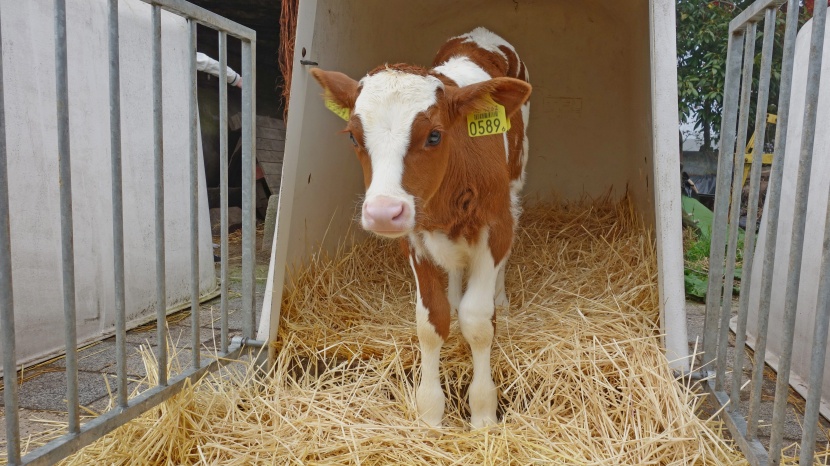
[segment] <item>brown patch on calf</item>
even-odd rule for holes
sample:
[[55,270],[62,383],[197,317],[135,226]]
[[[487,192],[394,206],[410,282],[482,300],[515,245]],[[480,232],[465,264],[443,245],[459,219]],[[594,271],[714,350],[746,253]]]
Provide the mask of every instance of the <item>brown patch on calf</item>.
[[440,48],[433,61],[433,67],[439,66],[454,57],[465,57],[469,59],[480,67],[492,77],[508,76],[509,63],[504,57],[497,53],[483,49],[479,45],[472,41],[467,41],[462,38],[453,38],[448,41]]
[[[472,138],[467,135],[466,115],[480,106],[487,95],[506,106],[507,115],[513,116],[526,100],[530,90],[529,84],[510,78],[501,78],[459,88],[449,85],[438,92],[436,105],[414,119],[407,155],[404,160],[403,188],[416,198],[416,231],[442,231],[452,240],[463,238],[470,244],[477,242],[482,228],[490,228],[490,242],[496,262],[506,256],[512,242],[513,224],[509,186],[513,169],[506,164],[503,136],[496,135]],[[437,146],[427,148],[424,144],[430,132],[436,130],[442,132],[442,142]],[[517,131],[522,131],[521,116],[515,116],[510,120]],[[516,158],[521,159],[520,151]]]
[[[442,123],[447,117],[446,111],[438,106],[432,106],[427,112],[420,114],[415,118],[411,129],[409,145],[404,161],[404,171],[402,181],[402,185],[405,190],[416,198],[416,211],[420,211],[422,207],[428,205],[437,192],[442,183],[451,155],[451,145],[446,143],[447,129]],[[425,143],[433,130],[441,133],[442,142],[435,146],[429,146]]]
[[406,243],[406,248],[410,256],[418,282],[418,288],[422,303],[428,312],[428,319],[439,336],[446,342],[449,335],[450,321],[450,306],[446,292],[447,275],[445,271],[425,257],[418,258],[413,250],[409,248],[406,240],[402,240],[402,246]]
[[[482,228],[491,227],[491,236],[501,234],[503,228],[492,228],[507,222],[507,232],[512,234],[512,217],[510,211],[509,174],[506,166],[503,141],[500,135],[472,138],[467,135],[465,125],[457,124],[452,126],[444,137],[452,141],[442,179],[437,183],[438,188],[434,195],[417,206],[416,230],[442,231],[452,240],[463,238],[472,244],[478,240]],[[410,190],[407,182],[417,177],[404,172],[404,188]],[[418,162],[413,160],[413,166]]]
[[488,240],[488,244],[496,266],[507,256],[511,248],[513,240],[513,219],[508,209],[508,215],[500,219],[491,226],[490,233]]
[[505,54],[507,61],[508,66],[505,72],[505,76],[517,77],[519,73],[519,65],[520,61],[518,56],[515,51],[508,47],[503,45],[497,46],[501,52]]
[[[446,42],[439,50],[433,62],[433,66],[438,66],[453,57],[465,57],[486,71],[492,78],[503,77],[516,77],[522,81],[527,82],[526,66],[515,51],[504,45],[498,46],[504,57],[497,53],[483,49],[472,41],[467,41],[463,38],[454,38]],[[507,134],[508,140],[508,171],[510,180],[516,180],[521,177],[523,170],[523,145],[525,133],[525,126],[517,105],[506,109],[511,122],[511,128]],[[436,73],[435,75],[447,85],[457,87],[450,78]],[[493,96],[497,102],[504,103],[500,96]]]
[[511,119],[511,129],[507,132],[509,153],[508,162],[508,168],[511,181],[519,179],[523,171],[523,163],[524,139],[525,133],[524,122],[519,113],[517,116]]
[[525,65],[524,62],[520,61],[520,64],[518,73],[517,78],[527,82],[527,70]]
[[387,64],[381,65],[370,71],[366,76],[371,76],[384,71],[395,71],[422,76],[427,76],[430,72],[425,68],[417,65],[413,65],[405,63],[396,63],[394,64]]
[[430,75],[435,77],[441,81],[444,85],[445,86],[449,86],[458,87],[457,83],[452,79],[440,73],[435,72],[432,70],[430,70]]
[[463,214],[469,212],[471,209],[473,201],[478,196],[473,187],[468,187],[458,194],[456,201],[456,209]]

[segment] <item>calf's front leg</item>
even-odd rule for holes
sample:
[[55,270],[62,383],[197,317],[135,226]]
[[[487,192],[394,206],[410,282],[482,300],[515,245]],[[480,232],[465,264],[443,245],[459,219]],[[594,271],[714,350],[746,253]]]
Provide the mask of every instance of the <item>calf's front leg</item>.
[[506,259],[504,259],[498,269],[498,274],[495,287],[495,307],[500,307],[505,309],[509,308],[509,300],[506,295],[505,279]]
[[495,262],[486,241],[479,249],[471,261],[468,284],[459,307],[459,321],[462,333],[471,348],[474,372],[469,392],[469,401],[471,412],[471,423],[473,428],[485,427],[496,423],[497,391],[491,375],[490,357],[494,331],[494,294],[500,267]]
[[462,295],[463,281],[463,269],[457,268],[448,271],[448,297],[452,313],[457,314]]
[[421,353],[421,380],[416,392],[416,403],[421,420],[431,426],[437,427],[441,425],[444,413],[445,399],[440,379],[440,350],[449,333],[450,315],[450,305],[443,285],[445,272],[429,260],[411,253],[410,261],[416,280],[417,291],[416,302],[416,313],[417,331]]

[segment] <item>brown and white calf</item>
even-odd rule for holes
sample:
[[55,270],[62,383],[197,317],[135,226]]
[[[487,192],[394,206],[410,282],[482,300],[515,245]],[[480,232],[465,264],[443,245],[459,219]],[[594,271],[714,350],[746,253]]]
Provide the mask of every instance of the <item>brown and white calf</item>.
[[[362,228],[385,237],[399,238],[408,254],[417,285],[416,317],[421,356],[421,378],[415,399],[422,420],[433,427],[441,424],[444,411],[444,397],[439,374],[439,351],[449,334],[451,309],[457,311],[461,331],[471,348],[474,370],[469,396],[473,428],[496,423],[497,391],[491,375],[490,358],[495,322],[495,307],[508,305],[504,289],[504,272],[520,211],[519,192],[523,184],[528,145],[526,134],[531,89],[526,68],[513,47],[502,38],[482,27],[450,40],[441,47],[430,70],[406,64],[383,65],[370,72],[358,82],[341,73],[314,69],[310,72],[324,89],[328,105],[348,121],[346,130],[363,169],[366,194],[362,206]],[[509,131],[475,138],[468,134],[467,114],[492,108],[492,101],[503,106],[511,125]],[[491,125],[502,127],[506,122],[491,121]],[[467,280],[466,289],[462,291],[465,272]]]

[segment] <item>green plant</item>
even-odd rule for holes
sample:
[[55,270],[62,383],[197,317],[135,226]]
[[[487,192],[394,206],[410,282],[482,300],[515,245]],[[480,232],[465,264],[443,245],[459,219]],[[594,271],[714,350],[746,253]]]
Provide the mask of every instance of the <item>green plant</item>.
[[[689,298],[701,300],[705,298],[708,288],[710,241],[709,237],[698,232],[691,228],[687,228],[684,232],[684,281],[686,293]],[[739,286],[742,275],[742,256],[744,237],[742,230],[739,234],[736,255],[736,263],[734,272],[735,284],[732,292],[739,293]]]
[[710,245],[710,241],[708,235],[704,235],[697,231],[688,227],[684,233],[684,283],[687,296],[693,299],[701,299],[705,298],[708,286],[708,265]]

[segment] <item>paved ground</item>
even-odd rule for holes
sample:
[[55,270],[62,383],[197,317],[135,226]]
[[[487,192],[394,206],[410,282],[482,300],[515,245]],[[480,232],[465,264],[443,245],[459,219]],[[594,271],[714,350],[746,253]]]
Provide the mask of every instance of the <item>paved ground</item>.
[[[67,420],[65,360],[62,356],[23,370],[19,394],[21,438],[24,443],[28,438],[60,427]],[[109,409],[111,396],[116,390],[115,336],[79,349],[78,356],[79,395],[82,415],[94,416]],[[127,371],[129,379],[128,388],[131,397],[150,387],[139,384],[146,374],[142,351],[146,354],[148,349],[157,354],[157,327],[153,322],[127,332]],[[242,333],[241,297],[241,246],[238,233],[232,236],[229,245],[229,339]],[[190,361],[192,348],[191,311],[187,309],[168,316],[167,322],[171,344],[170,353],[176,353],[181,365],[177,371],[174,364],[171,375],[181,372],[181,367],[187,367]],[[203,356],[208,358],[218,350],[220,337],[220,298],[217,297],[200,305],[200,318],[199,339]],[[269,256],[258,251],[256,273],[256,287],[257,323],[260,316]],[[0,378],[0,457],[5,458],[6,427],[4,422],[5,408],[2,396],[2,378]],[[258,235],[257,252],[260,246],[261,230]],[[218,278],[220,270],[218,262],[215,269]]]
[[[762,387],[761,407],[760,412],[761,426],[758,431],[758,437],[765,448],[769,448],[769,440],[775,392],[776,374],[770,367],[765,365],[764,372],[764,383]],[[802,434],[803,415],[805,402],[803,398],[796,392],[790,388],[784,432],[784,444],[785,448],[800,442]],[[694,301],[687,301],[687,315],[690,349],[694,349],[695,345],[702,341],[705,305]],[[828,449],[828,434],[830,434],[830,423],[821,418],[821,425],[818,430],[816,451],[823,451]],[[742,370],[742,385],[751,378],[754,354],[748,347],[745,351],[744,363]],[[745,386],[741,393],[741,413],[747,414],[750,394],[749,387]],[[734,345],[735,341],[734,334],[729,333],[730,345],[727,356],[728,361],[733,361],[735,349]],[[705,404],[703,415],[713,415],[717,408],[711,403]],[[726,387],[730,387],[733,374],[731,362],[728,366]],[[784,452],[794,454],[794,450],[790,449]],[[737,301],[731,308],[738,309]]]

